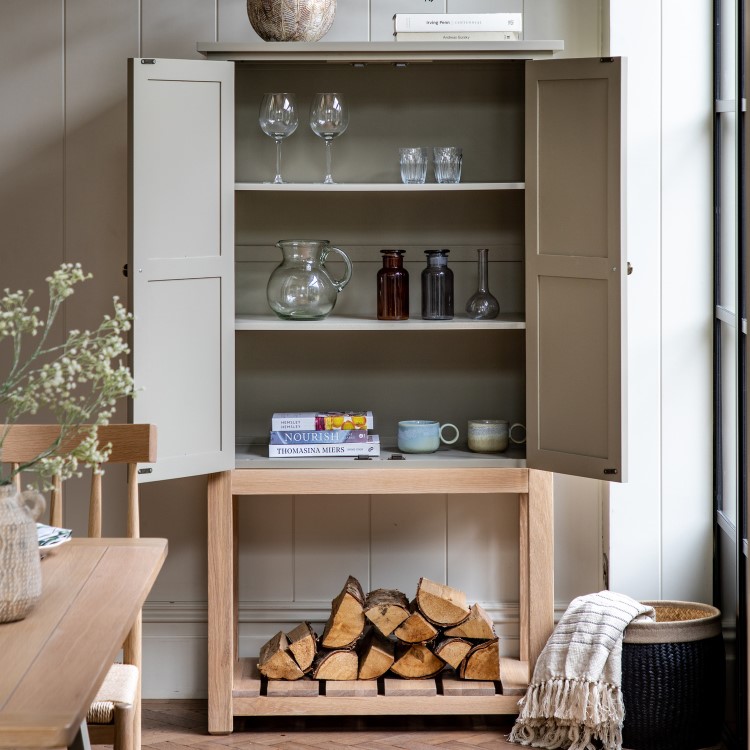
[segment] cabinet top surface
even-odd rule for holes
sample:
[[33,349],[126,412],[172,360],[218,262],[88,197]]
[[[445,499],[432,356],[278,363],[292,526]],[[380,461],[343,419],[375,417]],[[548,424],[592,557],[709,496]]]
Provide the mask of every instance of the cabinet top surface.
[[371,61],[394,62],[409,60],[429,62],[435,60],[487,60],[520,59],[551,57],[555,53],[564,50],[564,42],[560,40],[520,40],[499,42],[445,42],[441,43],[423,42],[342,42],[338,43],[272,42],[254,43],[198,42],[197,51],[210,59],[244,61],[298,62],[303,61],[334,62],[364,62]]

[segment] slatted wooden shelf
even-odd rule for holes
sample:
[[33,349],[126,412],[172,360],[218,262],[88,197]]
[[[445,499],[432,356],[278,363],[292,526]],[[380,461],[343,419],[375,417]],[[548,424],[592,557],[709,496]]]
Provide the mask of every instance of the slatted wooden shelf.
[[450,669],[433,679],[409,680],[395,678],[361,681],[319,681],[307,678],[295,681],[269,680],[258,674],[256,658],[241,658],[235,662],[232,696],[233,714],[239,716],[310,715],[389,715],[514,714],[518,712],[518,700],[525,692],[527,685],[528,663],[509,658],[501,658],[501,680],[497,682],[459,680]]

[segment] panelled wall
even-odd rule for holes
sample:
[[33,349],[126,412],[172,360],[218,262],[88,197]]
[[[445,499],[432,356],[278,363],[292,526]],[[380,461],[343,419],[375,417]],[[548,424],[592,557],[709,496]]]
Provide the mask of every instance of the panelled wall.
[[[0,86],[4,110],[0,120],[0,265],[3,287],[33,288],[43,301],[44,277],[62,261],[79,261],[96,276],[73,296],[63,323],[66,328],[91,325],[110,308],[112,295],[127,295],[122,269],[127,257],[127,187],[126,58],[133,56],[196,58],[196,41],[258,41],[246,18],[245,0],[4,0],[0,5]],[[512,497],[457,496],[278,498],[245,499],[240,510],[241,653],[252,653],[279,628],[289,629],[303,618],[320,622],[348,574],[357,575],[365,588],[398,587],[413,595],[419,575],[446,581],[465,590],[470,600],[482,602],[495,618],[505,653],[518,653],[517,504]],[[145,608],[145,697],[189,697],[206,695],[206,600],[205,479],[197,478],[145,485],[142,489],[142,534],[169,538],[169,557]],[[598,0],[340,0],[329,41],[384,40],[390,38],[392,14],[397,11],[523,11],[526,37],[565,39],[567,56],[598,56],[601,49],[601,14]],[[555,480],[555,605],[561,611],[574,596],[602,588],[600,487],[597,482],[557,476]],[[124,476],[112,467],[104,479],[112,510],[105,520],[105,532],[114,535],[123,528]],[[72,499],[64,522],[84,532],[84,514]]]

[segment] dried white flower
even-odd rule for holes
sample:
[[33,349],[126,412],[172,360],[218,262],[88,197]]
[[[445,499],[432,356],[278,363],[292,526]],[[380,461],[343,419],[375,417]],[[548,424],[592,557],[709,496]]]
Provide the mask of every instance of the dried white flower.
[[[79,474],[78,465],[98,467],[107,460],[112,446],[100,446],[97,439],[97,426],[110,423],[118,398],[134,395],[134,386],[130,370],[119,358],[129,352],[125,339],[132,317],[114,296],[114,315],[105,315],[99,327],[92,331],[70,330],[63,344],[51,344],[48,339],[62,304],[73,292],[76,284],[93,277],[84,273],[80,264],[65,263],[46,280],[49,288],[49,308],[45,319],[39,317],[40,307],[28,307],[32,292],[11,292],[6,288],[0,302],[0,344],[12,347],[11,366],[0,385],[0,414],[4,422],[0,434],[0,450],[11,426],[19,422],[24,415],[34,415],[41,409],[47,409],[61,427],[60,438],[38,456],[7,475],[0,473],[0,484],[10,483],[17,471],[34,472],[45,480],[56,474],[65,479]],[[56,452],[66,438],[83,435],[75,451],[60,456]],[[33,345],[24,345],[26,335],[38,338]]]

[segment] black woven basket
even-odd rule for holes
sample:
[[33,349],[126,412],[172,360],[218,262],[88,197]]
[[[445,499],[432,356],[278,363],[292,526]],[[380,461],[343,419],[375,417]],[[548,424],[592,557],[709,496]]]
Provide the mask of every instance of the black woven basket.
[[724,713],[725,659],[719,610],[708,605],[689,602],[658,601],[645,603],[655,607],[657,622],[631,624],[625,631],[622,659],[622,689],[625,712],[623,732],[623,747],[629,750],[698,750],[719,747]]

